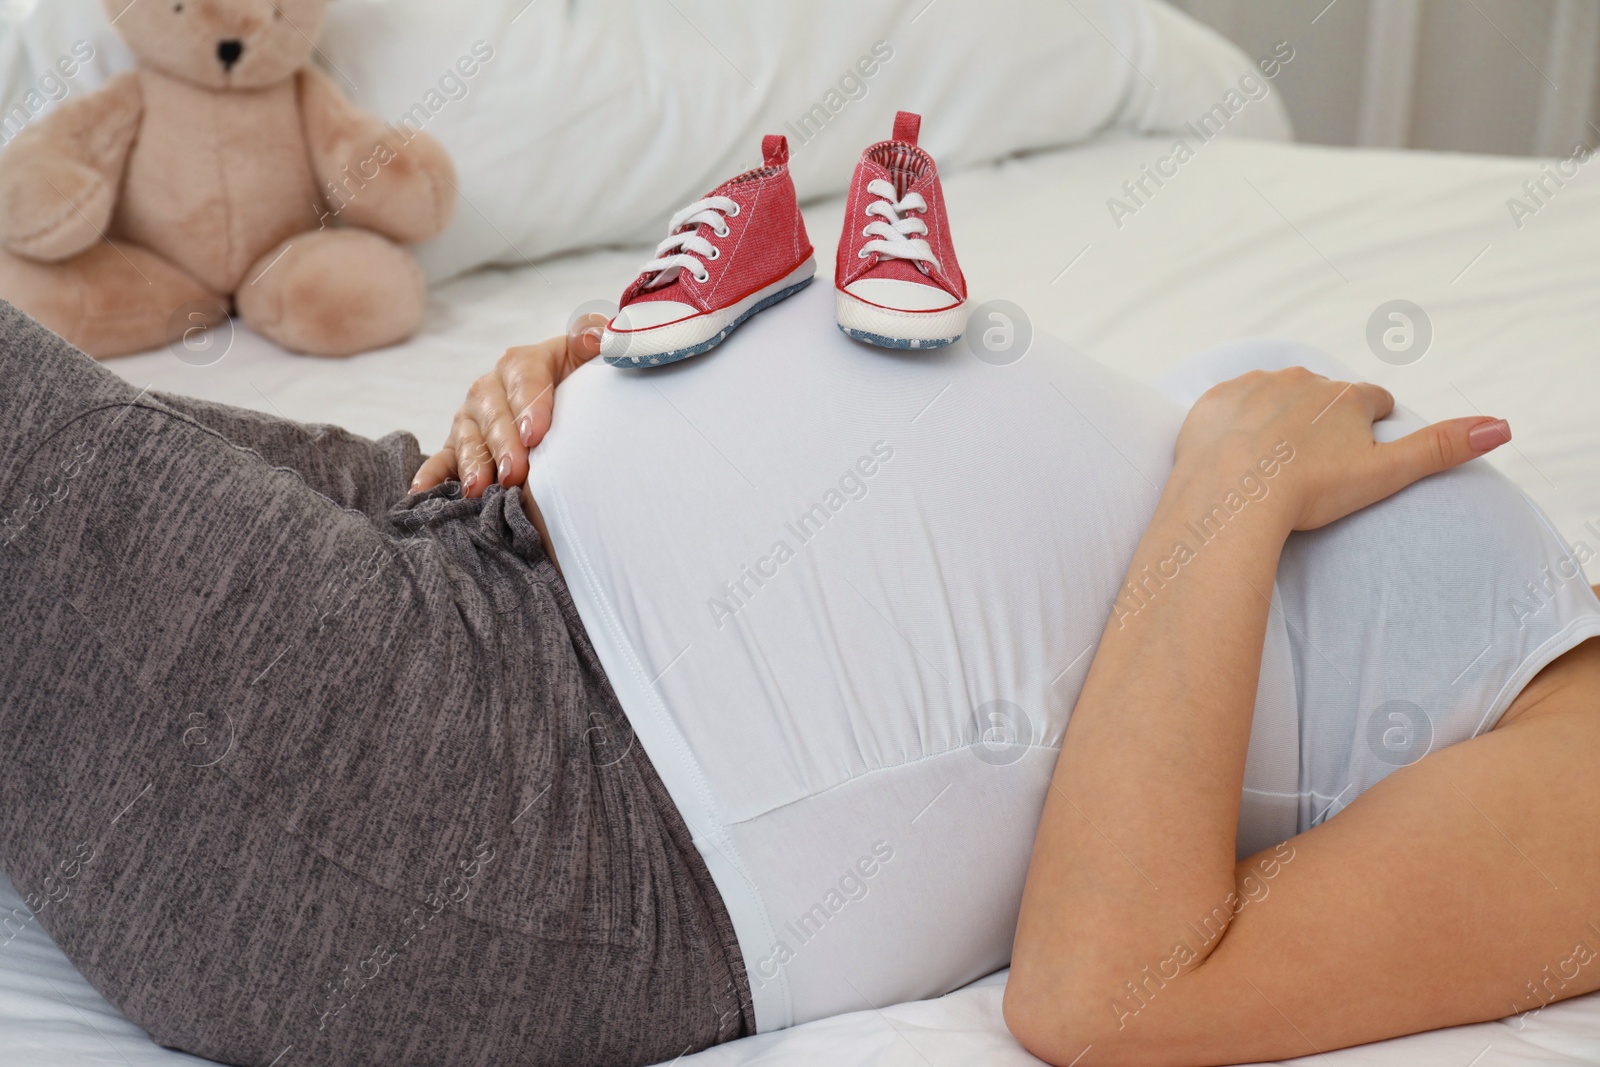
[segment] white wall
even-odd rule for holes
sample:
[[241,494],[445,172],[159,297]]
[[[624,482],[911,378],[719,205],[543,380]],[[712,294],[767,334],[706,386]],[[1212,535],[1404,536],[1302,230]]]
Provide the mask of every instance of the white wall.
[[1596,74],[1600,63],[1600,0],[1332,0],[1242,0],[1169,0],[1175,6],[1224,33],[1252,55],[1265,54],[1280,40],[1290,41],[1297,55],[1277,81],[1301,140],[1331,144],[1393,146],[1505,154],[1568,155],[1578,141],[1600,147],[1600,97]]

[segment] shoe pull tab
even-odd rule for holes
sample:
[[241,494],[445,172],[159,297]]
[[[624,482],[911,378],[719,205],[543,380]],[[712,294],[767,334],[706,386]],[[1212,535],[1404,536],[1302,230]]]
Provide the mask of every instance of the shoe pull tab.
[[913,145],[917,144],[920,128],[920,115],[906,111],[898,111],[894,122],[893,137],[895,141],[907,143]]
[[789,159],[789,150],[785,135],[768,135],[763,138],[762,146],[764,165],[768,167],[780,166],[787,163]]

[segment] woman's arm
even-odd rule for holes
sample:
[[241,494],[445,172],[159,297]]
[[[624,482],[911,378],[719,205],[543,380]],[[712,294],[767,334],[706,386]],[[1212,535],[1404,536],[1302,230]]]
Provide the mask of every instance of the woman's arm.
[[455,478],[461,482],[463,495],[476,498],[498,480],[504,486],[523,485],[528,474],[528,452],[544,438],[552,422],[555,388],[580,366],[597,356],[604,317],[592,314],[575,323],[567,336],[506,350],[492,371],[475,381],[454,420],[444,447],[419,467],[410,489],[414,494]]
[[[1234,1050],[1252,1059],[1238,1030],[1244,1018],[1198,994],[1200,975],[1232,925],[1251,865],[1235,865],[1235,831],[1267,618],[1279,555],[1290,531],[1318,527],[1385,497],[1419,478],[1466,461],[1510,438],[1503,422],[1469,418],[1438,424],[1391,444],[1374,443],[1370,424],[1393,409],[1392,397],[1376,386],[1333,382],[1297,368],[1279,372],[1255,372],[1211,390],[1194,407],[1177,441],[1174,470],[1140,546],[1071,718],[1038,832],[1022,906],[1005,1006],[1007,1022],[1029,1050],[1055,1063],[1217,1063]],[[1225,521],[1220,534],[1202,544],[1192,531],[1220,509]],[[1301,1055],[1313,1049],[1300,1042],[1271,1055]]]

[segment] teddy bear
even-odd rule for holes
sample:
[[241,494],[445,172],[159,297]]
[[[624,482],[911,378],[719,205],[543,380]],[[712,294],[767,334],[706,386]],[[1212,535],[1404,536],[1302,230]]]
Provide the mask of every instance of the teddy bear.
[[417,331],[425,306],[425,283],[417,262],[404,246],[438,235],[450,221],[456,198],[455,170],[441,144],[417,128],[389,125],[353,106],[330,76],[309,64],[329,0],[101,0],[106,13],[138,63],[93,94],[70,99],[17,135],[0,158],[0,294],[92,356],[103,358],[158,348],[197,328],[219,324],[231,311],[253,330],[293,352],[341,357],[401,341]]

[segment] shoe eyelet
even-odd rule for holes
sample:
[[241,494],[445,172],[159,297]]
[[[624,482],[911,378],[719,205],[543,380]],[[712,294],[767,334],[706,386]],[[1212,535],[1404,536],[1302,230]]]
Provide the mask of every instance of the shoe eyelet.
[[858,252],[858,259],[866,259],[870,253],[865,249],[863,249]]
[[707,261],[715,261],[719,259],[721,255],[720,248],[713,246],[711,253],[706,256]]
[[864,228],[861,235],[864,237],[869,237],[873,236],[869,228]]
[[731,232],[730,228],[725,225],[719,230],[713,230],[714,235],[718,238],[721,239],[728,237]]
[[710,276],[709,272],[701,272],[703,273],[693,275],[695,281],[700,284],[704,284],[709,280]]
[[736,201],[733,208],[725,213],[728,217],[737,217],[741,214],[742,208]]

